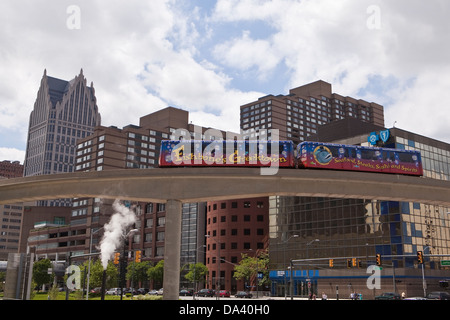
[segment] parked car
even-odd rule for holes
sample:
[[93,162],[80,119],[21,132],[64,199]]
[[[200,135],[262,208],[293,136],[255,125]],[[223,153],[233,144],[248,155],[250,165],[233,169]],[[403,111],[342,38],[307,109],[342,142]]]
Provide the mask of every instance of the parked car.
[[91,288],[90,293],[95,294],[100,294],[101,292],[101,287],[96,287],[92,289]]
[[215,296],[215,291],[211,289],[202,289],[198,291],[196,295],[200,297],[211,297]]
[[434,300],[450,300],[450,294],[446,292],[432,292],[428,294],[427,295],[427,299]]
[[150,290],[147,294],[152,295],[158,295],[158,291],[153,289],[154,290]]
[[105,293],[109,295],[120,295],[121,289],[119,288],[112,288],[108,290]]
[[220,290],[219,293],[219,297],[230,297],[230,292],[226,290]]
[[375,299],[376,300],[401,300],[401,298],[400,294],[391,292],[384,292],[386,293],[382,293],[380,296],[376,296]]
[[248,292],[242,291],[240,291],[236,293],[235,297],[238,298],[252,298],[252,294]]
[[193,290],[191,290],[181,289],[179,295],[182,296],[192,296],[193,294]]
[[124,294],[130,293],[131,294],[136,295],[137,293],[137,291],[133,288],[125,288],[124,290]]
[[157,295],[163,295],[163,288],[162,288],[157,291]]
[[144,294],[148,293],[149,290],[145,288],[141,288],[137,289],[137,294],[146,295]]

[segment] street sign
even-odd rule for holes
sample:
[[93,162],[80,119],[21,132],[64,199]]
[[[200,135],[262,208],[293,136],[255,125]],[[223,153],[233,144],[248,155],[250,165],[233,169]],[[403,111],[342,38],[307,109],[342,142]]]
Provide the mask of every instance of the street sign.
[[450,260],[442,260],[440,261],[441,265],[442,266],[450,266]]

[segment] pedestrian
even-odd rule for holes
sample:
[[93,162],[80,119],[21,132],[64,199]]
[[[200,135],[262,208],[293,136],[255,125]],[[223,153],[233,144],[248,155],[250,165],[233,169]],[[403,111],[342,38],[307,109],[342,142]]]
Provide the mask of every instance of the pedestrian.
[[322,295],[322,300],[327,300],[327,296],[325,292],[323,292]]
[[401,296],[402,300],[406,298],[406,296],[405,292],[402,292]]

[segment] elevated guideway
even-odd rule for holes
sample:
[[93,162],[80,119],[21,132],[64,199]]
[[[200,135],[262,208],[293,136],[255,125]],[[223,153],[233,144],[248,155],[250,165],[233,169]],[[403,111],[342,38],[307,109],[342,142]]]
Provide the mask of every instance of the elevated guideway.
[[352,198],[374,200],[416,202],[446,206],[450,206],[450,182],[420,177],[383,174],[324,170],[280,169],[273,175],[262,175],[259,168],[200,167],[194,168],[129,169],[47,175],[4,180],[0,180],[0,204],[63,198],[97,197],[101,198],[166,203],[164,290],[164,300],[178,300],[180,263],[181,221],[182,203],[210,201],[268,196],[300,196],[323,197]]

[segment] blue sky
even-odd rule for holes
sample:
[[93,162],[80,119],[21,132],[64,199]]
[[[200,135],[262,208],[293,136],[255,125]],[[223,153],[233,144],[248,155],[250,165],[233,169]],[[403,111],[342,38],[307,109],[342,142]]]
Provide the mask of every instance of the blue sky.
[[44,70],[52,77],[70,80],[83,69],[87,81],[94,83],[103,125],[123,126],[138,123],[140,117],[170,105],[190,111],[192,123],[233,131],[239,131],[239,106],[268,94],[285,94],[292,88],[321,79],[331,83],[335,92],[385,105],[385,123],[388,128],[392,125],[450,143],[449,121],[450,81],[450,46],[448,42],[450,5],[448,0],[280,0],[151,0],[113,0],[108,2],[97,0],[5,0],[0,2],[0,101],[0,160],[24,160],[28,122]]

